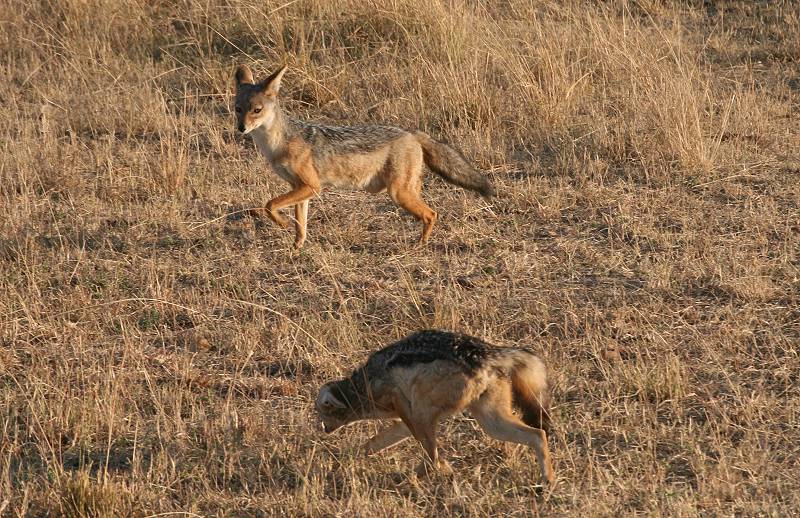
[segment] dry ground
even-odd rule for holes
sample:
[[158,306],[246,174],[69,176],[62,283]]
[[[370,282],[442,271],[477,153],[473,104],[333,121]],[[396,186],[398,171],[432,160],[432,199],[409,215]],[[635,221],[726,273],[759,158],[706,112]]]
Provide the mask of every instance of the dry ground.
[[[800,510],[800,187],[800,8],[791,2],[598,2],[451,0],[280,1],[230,0],[0,0],[0,515],[137,516],[346,515],[350,516],[515,515],[796,515]],[[409,477],[421,453],[411,441],[377,458],[363,459],[357,448],[376,427],[366,423],[325,438],[315,431],[310,405],[320,383],[349,370],[375,348],[423,326],[469,331],[499,344],[522,344],[540,351],[554,371],[555,428],[550,441],[559,482],[553,491],[537,491],[538,470],[531,452],[487,440],[468,417],[456,417],[445,426],[443,448],[457,475],[421,482]],[[283,60],[291,67],[283,83],[287,108],[304,117],[340,122],[386,121],[451,140],[495,180],[501,195],[488,203],[429,175],[424,196],[441,214],[429,247],[416,248],[419,226],[382,196],[331,190],[312,202],[309,240],[302,254],[291,253],[292,235],[238,213],[286,190],[246,139],[236,134],[230,108],[233,65],[246,62],[263,74]]]

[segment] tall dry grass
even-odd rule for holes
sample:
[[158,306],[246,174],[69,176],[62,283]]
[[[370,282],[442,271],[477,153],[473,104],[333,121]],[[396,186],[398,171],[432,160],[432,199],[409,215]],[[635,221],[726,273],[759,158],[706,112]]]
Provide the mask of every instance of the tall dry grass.
[[[798,509],[800,374],[798,131],[800,16],[791,2],[760,3],[347,0],[340,2],[5,0],[0,14],[0,231],[0,516],[317,515],[793,515]],[[351,369],[377,347],[421,327],[452,328],[539,350],[554,370],[555,427],[550,443],[560,481],[553,490],[536,491],[537,468],[529,451],[488,441],[466,416],[447,422],[442,443],[457,475],[419,482],[409,476],[420,452],[411,442],[375,459],[361,458],[358,447],[377,426],[367,423],[324,438],[313,427],[310,404],[320,383]],[[383,197],[334,190],[313,201],[308,243],[302,254],[290,254],[291,236],[242,216],[286,188],[235,130],[230,110],[232,68],[243,61],[263,75],[284,61],[290,66],[283,91],[285,107],[299,116],[336,123],[386,122],[427,131],[458,146],[497,182],[501,196],[487,204],[432,178],[423,195],[442,215],[429,248],[415,248],[418,226]]]

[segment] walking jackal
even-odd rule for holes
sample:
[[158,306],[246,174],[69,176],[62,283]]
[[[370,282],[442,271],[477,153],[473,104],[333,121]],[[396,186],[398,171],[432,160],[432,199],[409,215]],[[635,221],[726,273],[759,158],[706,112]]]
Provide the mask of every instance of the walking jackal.
[[294,206],[296,235],[295,246],[300,248],[305,240],[309,200],[327,186],[358,188],[374,194],[387,190],[392,200],[423,223],[421,242],[426,243],[438,215],[420,198],[423,162],[432,170],[450,183],[475,191],[486,197],[493,195],[495,191],[488,179],[473,169],[457,151],[420,131],[410,132],[396,127],[377,125],[342,127],[326,126],[298,120],[287,115],[281,109],[278,94],[286,65],[260,82],[256,82],[248,66],[239,66],[236,71],[236,91],[235,108],[239,132],[252,136],[258,148],[278,175],[291,185],[290,191],[269,201],[266,206],[266,215],[279,225],[288,228],[288,221],[277,212],[284,207]]
[[[373,454],[412,436],[420,442],[428,456],[419,467],[423,474],[429,467],[450,469],[447,464],[440,461],[437,451],[437,426],[441,418],[467,409],[492,438],[528,445],[535,451],[544,481],[548,484],[554,480],[545,431],[549,426],[548,406],[549,396],[546,370],[542,361],[527,349],[494,347],[474,337],[448,332],[427,330],[413,334],[372,354],[364,365],[356,369],[349,378],[327,383],[321,387],[315,405],[324,431],[329,433],[347,424],[364,419],[400,419],[367,442],[365,446],[367,454]],[[514,406],[520,411],[519,417],[513,413]]]

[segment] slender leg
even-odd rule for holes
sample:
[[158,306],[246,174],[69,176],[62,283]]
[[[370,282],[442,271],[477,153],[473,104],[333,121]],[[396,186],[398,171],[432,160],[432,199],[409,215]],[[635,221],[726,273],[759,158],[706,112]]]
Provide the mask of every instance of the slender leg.
[[275,223],[284,228],[288,228],[289,224],[287,220],[278,213],[277,211],[285,207],[299,204],[297,203],[306,202],[317,192],[311,187],[304,184],[300,184],[292,190],[269,201],[266,206],[267,214]]
[[309,203],[309,200],[305,200],[295,205],[295,225],[296,229],[295,248],[301,248],[306,238],[307,219]]
[[526,425],[510,411],[510,393],[509,400],[504,402],[501,398],[482,398],[470,408],[471,413],[477,420],[482,428],[494,439],[527,445],[533,448],[540,466],[543,478],[546,483],[552,483],[554,479],[554,473],[551,463],[545,430],[530,427]]
[[419,427],[420,431],[420,437],[417,437],[428,456],[418,467],[416,471],[418,476],[423,477],[427,476],[432,470],[447,473],[451,473],[452,469],[448,463],[439,457],[437,443],[437,433],[439,417],[435,416]]
[[420,442],[427,455],[426,459],[428,462],[423,461],[417,469],[417,473],[421,476],[427,475],[430,466],[434,468],[442,467],[448,469],[449,465],[440,466],[437,447],[436,434],[440,415],[431,413],[423,414],[419,412],[412,412],[410,403],[406,397],[401,394],[395,394],[394,401],[394,409],[398,416],[414,438]]
[[389,427],[382,430],[375,436],[370,439],[365,445],[367,455],[373,455],[398,443],[406,439],[412,435],[408,427],[401,421],[396,421]]
[[389,193],[393,201],[398,205],[406,210],[423,223],[423,229],[420,241],[421,245],[427,242],[437,218],[437,213],[433,210],[422,200],[417,192],[404,186],[390,186]]

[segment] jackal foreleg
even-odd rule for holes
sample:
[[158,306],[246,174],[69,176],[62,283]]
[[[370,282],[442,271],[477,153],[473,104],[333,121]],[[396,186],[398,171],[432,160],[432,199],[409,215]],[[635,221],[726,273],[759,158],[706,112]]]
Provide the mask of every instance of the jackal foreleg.
[[392,446],[406,439],[412,435],[408,427],[401,421],[395,421],[391,426],[381,431],[369,440],[365,445],[365,454],[372,455]]
[[317,193],[317,190],[306,184],[301,183],[289,192],[279,196],[269,201],[266,206],[267,213],[268,217],[281,227],[285,228],[289,228],[289,221],[278,213],[279,210],[286,207],[305,203]]
[[296,231],[295,242],[295,248],[301,248],[306,238],[307,220],[309,203],[309,199],[295,205],[295,227]]
[[296,137],[287,143],[285,154],[280,160],[280,164],[292,173],[293,178],[291,182],[294,187],[291,191],[268,202],[267,207],[267,214],[274,222],[287,229],[290,223],[277,212],[282,208],[295,205],[295,224],[296,230],[295,247],[300,248],[306,239],[306,228],[309,199],[321,191],[321,186],[318,173],[315,167],[310,147],[302,138]]

